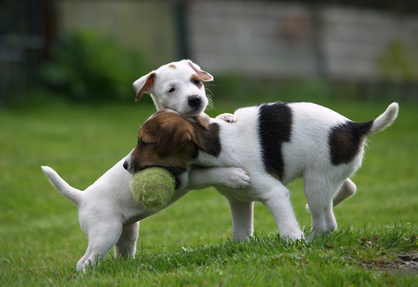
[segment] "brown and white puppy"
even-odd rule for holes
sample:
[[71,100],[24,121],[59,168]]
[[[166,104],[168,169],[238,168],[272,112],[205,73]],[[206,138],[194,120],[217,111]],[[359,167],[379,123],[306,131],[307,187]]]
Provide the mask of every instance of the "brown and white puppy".
[[312,218],[312,227],[311,240],[318,234],[322,234],[336,229],[337,225],[333,212],[333,207],[356,192],[356,185],[349,179],[361,165],[366,137],[387,127],[394,121],[398,113],[398,103],[392,103],[383,114],[374,120],[363,123],[356,123],[337,113],[324,107],[310,103],[293,103],[277,102],[237,110],[233,116],[235,123],[230,123],[217,119],[212,119],[209,127],[205,128],[173,111],[165,110],[156,113],[146,121],[139,133],[138,143],[124,165],[132,173],[151,166],[159,166],[170,170],[176,175],[180,188],[187,186],[189,169],[192,163],[210,167],[225,167],[232,166],[244,168],[252,178],[250,186],[242,190],[218,187],[219,191],[226,196],[230,203],[233,222],[234,239],[245,239],[253,234],[253,201],[260,201],[268,207],[273,216],[282,238],[293,240],[303,238],[303,234],[296,219],[290,200],[289,190],[285,186],[297,177],[304,177],[304,191]]
[[134,82],[133,86],[136,93],[136,100],[140,100],[145,92],[151,95],[157,111],[168,108],[174,110],[187,117],[193,117],[201,115],[205,110],[209,101],[207,98],[203,82],[213,81],[213,76],[207,72],[202,70],[198,65],[189,60],[181,60],[181,61],[169,63],[143,76]]

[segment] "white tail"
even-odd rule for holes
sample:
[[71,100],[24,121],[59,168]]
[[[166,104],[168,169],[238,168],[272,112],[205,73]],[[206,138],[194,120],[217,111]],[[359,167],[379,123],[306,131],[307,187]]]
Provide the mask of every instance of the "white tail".
[[56,172],[51,168],[47,166],[42,166],[41,168],[49,180],[50,182],[54,187],[56,189],[65,197],[71,201],[78,206],[79,203],[81,199],[81,190],[72,187],[57,174],[59,173]]
[[393,103],[388,106],[388,107],[384,113],[383,113],[377,118],[373,121],[373,124],[371,128],[370,133],[374,133],[382,130],[391,125],[396,118],[397,117],[399,108],[398,103]]

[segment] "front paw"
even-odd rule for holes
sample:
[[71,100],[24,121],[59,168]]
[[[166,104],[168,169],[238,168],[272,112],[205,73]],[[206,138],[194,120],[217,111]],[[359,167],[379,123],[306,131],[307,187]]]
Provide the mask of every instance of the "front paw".
[[227,113],[223,113],[225,114],[221,114],[216,117],[216,119],[219,119],[229,123],[236,123],[237,121],[237,119],[235,115],[233,114]]
[[230,167],[225,172],[225,174],[228,180],[225,183],[226,186],[231,187],[235,189],[242,189],[249,186],[251,182],[251,180],[248,173],[244,170],[240,168]]

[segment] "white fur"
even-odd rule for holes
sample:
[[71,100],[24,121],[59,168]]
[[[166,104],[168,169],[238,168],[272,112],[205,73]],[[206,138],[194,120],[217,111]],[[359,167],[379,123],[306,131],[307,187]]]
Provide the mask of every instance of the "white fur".
[[[133,84],[134,89],[137,94],[142,90],[146,93],[150,93],[151,96],[158,111],[167,108],[173,109],[185,116],[192,117],[197,115],[203,112],[208,104],[208,100],[206,95],[204,86],[199,87],[191,81],[192,75],[203,75],[204,77],[203,81],[212,81],[213,77],[208,73],[201,70],[199,66],[189,60],[184,60],[177,62],[173,62],[162,66],[156,70],[149,73],[136,80]],[[189,100],[191,96],[196,96],[200,98],[202,102],[200,107],[197,109],[191,106]],[[155,78],[154,83],[149,85],[149,87],[145,87],[147,80],[151,75]],[[169,90],[174,89],[174,91]]]
[[[235,190],[219,186],[218,190],[227,197],[230,203],[233,220],[233,231],[235,239],[245,239],[253,234],[253,201],[260,201],[268,207],[274,218],[282,238],[293,240],[303,238],[303,234],[296,219],[289,197],[289,190],[284,186],[296,178],[303,177],[304,183],[304,191],[312,217],[312,233],[309,239],[312,240],[316,234],[326,233],[337,228],[337,224],[333,212],[333,207],[356,192],[356,186],[349,178],[361,166],[364,150],[364,141],[359,152],[350,163],[335,166],[331,164],[328,142],[328,137],[331,127],[349,120],[340,114],[321,106],[309,103],[293,103],[289,105],[292,112],[292,132],[290,142],[282,144],[282,152],[285,168],[285,173],[280,181],[265,171],[262,160],[260,140],[258,133],[258,117],[259,107],[250,107],[237,110],[233,116],[220,115],[222,120],[212,118],[211,122],[220,124],[221,153],[217,158],[201,151],[195,163],[207,166],[233,166],[245,168],[251,178],[251,183],[249,187],[243,190]],[[398,114],[398,104],[394,103],[388,107],[386,111],[375,120],[369,134],[379,131],[391,124]],[[223,121],[227,118],[232,119],[233,124]]]

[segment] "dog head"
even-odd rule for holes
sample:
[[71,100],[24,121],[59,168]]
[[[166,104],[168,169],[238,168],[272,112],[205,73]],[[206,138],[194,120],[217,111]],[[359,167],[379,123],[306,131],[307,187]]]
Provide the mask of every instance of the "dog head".
[[156,113],[146,121],[139,132],[137,145],[125,162],[124,166],[130,173],[134,173],[149,167],[161,167],[167,169],[175,176],[177,183],[177,188],[183,187],[188,184],[183,179],[183,174],[188,171],[193,160],[198,156],[199,150],[202,150],[212,155],[216,156],[220,154],[219,126],[216,124],[212,124],[205,128],[199,123],[193,120],[185,118],[176,112],[169,110],[163,110]]
[[144,93],[150,93],[157,110],[167,109],[173,109],[182,114],[190,117],[195,116],[203,112],[206,108],[208,104],[208,99],[205,92],[203,82],[212,81],[213,79],[212,75],[200,69],[200,67],[189,60],[182,60],[182,61],[170,63],[160,67],[156,70],[151,72],[135,81],[133,84],[134,89],[137,95],[136,100],[141,99]]

